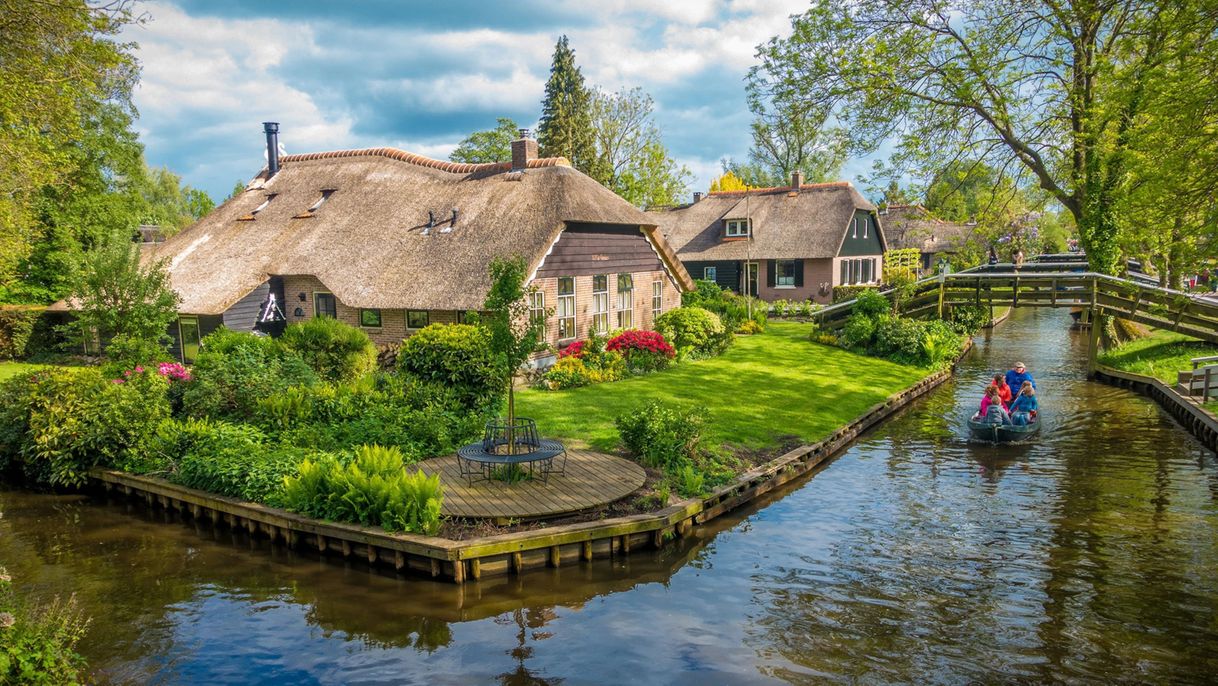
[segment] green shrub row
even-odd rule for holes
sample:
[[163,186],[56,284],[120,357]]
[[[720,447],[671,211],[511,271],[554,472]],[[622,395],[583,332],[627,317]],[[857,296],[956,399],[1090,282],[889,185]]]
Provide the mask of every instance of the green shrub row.
[[495,408],[503,401],[507,381],[498,370],[490,346],[490,335],[488,330],[480,326],[461,324],[433,324],[424,328],[404,341],[397,354],[398,369],[403,373],[425,381],[440,384],[456,391],[458,401],[470,407],[483,408]]
[[728,455],[708,449],[702,442],[702,433],[708,420],[708,410],[703,407],[679,407],[651,401],[615,418],[615,424],[626,447],[644,465],[664,472],[667,481],[681,496],[696,497],[702,495],[706,489],[722,484],[733,478],[740,468],[738,461]]
[[939,320],[918,320],[902,317],[892,313],[892,306],[885,297],[874,291],[859,294],[853,312],[836,338],[842,347],[889,359],[904,364],[936,368],[954,360],[964,342],[964,337],[949,323]]
[[655,321],[655,329],[676,349],[678,359],[701,359],[721,354],[729,348],[734,339],[733,331],[725,327],[719,315],[700,307],[683,306],[661,314]]

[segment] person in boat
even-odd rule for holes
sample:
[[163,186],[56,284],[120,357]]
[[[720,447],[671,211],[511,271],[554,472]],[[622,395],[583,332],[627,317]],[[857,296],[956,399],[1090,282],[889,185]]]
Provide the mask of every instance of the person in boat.
[[1009,408],[1012,397],[1012,391],[1010,386],[1006,382],[1003,373],[998,373],[993,376],[992,386],[996,387],[1003,406]]
[[980,409],[977,415],[978,420],[1004,424],[1011,424],[1011,419],[1010,414],[1004,406],[999,396],[997,387],[991,385],[986,388],[985,395],[982,399]]
[[1025,426],[1035,419],[1038,407],[1033,384],[1029,381],[1025,381],[1021,386],[1019,394],[1010,405],[1010,412],[1012,423],[1021,426]]
[[1035,381],[1022,362],[1017,362],[1014,367],[1005,373],[1005,380],[1010,389],[1020,389],[1025,381],[1031,382],[1033,388],[1037,387]]

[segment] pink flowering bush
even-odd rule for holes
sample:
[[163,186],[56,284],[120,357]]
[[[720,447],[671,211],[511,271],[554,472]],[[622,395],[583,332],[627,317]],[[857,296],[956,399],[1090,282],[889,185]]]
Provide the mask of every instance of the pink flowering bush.
[[172,362],[163,362],[158,365],[158,373],[172,382],[175,381],[190,381],[192,377],[189,370],[183,364]]
[[558,352],[558,359],[563,359],[569,357],[582,358],[585,346],[585,341],[581,340],[572,343]]
[[620,353],[625,359],[628,370],[632,373],[641,374],[667,368],[676,356],[675,350],[658,331],[631,330],[624,331],[607,342],[605,350]]

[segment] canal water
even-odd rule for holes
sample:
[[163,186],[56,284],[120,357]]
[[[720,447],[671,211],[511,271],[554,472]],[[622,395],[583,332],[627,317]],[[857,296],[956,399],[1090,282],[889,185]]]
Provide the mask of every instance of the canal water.
[[[81,647],[101,683],[666,684],[725,683],[1212,682],[1218,672],[1218,463],[1154,404],[1123,390],[1083,381],[1085,346],[1062,313],[1021,311],[994,333],[982,337],[954,380],[871,433],[815,475],[677,545],[626,559],[456,587],[324,560],[232,534],[159,521],[162,513],[85,498],[0,492],[0,560],[26,589],[45,595],[75,593],[93,625]],[[1046,427],[1037,441],[1024,447],[968,444],[963,418],[978,405],[988,374],[1024,360],[1037,377]]]

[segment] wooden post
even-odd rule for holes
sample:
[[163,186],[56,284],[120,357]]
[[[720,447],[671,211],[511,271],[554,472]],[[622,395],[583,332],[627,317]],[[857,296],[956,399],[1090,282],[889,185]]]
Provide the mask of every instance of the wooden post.
[[556,568],[560,566],[561,559],[559,546],[555,545],[549,548],[549,565]]
[[474,580],[479,580],[481,576],[480,560],[479,558],[475,558],[470,561],[470,575]]
[[1089,376],[1093,376],[1097,369],[1099,335],[1102,324],[1101,319],[1095,307],[1093,307],[1090,314],[1091,322],[1089,331],[1088,348],[1088,372]]
[[520,574],[523,570],[522,554],[519,552],[513,552],[511,555],[511,565],[512,569],[516,574]]
[[938,319],[943,319],[943,311],[945,295],[945,274],[940,273],[938,277],[939,285],[938,292]]

